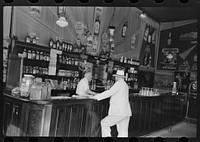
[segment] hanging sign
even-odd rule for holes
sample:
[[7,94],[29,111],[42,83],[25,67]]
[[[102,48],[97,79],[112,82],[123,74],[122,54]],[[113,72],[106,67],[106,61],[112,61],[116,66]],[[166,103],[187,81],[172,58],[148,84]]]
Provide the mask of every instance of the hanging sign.
[[96,55],[98,47],[98,43],[97,38],[96,36],[93,40],[93,48],[92,55]]
[[99,51],[98,47],[99,47],[100,40],[99,35],[100,31],[100,27],[101,21],[100,22],[101,18],[102,10],[100,7],[96,7],[98,8],[95,8],[95,16],[94,20],[95,18],[94,22],[93,35],[93,46],[92,55],[97,55]]
[[87,39],[87,54],[91,54],[92,53],[93,45],[93,41],[91,33],[89,34],[88,35],[86,39]]
[[134,34],[131,39],[131,49],[137,48],[135,46],[136,37],[135,34]]
[[75,27],[76,33],[80,35],[82,35],[84,33],[85,27],[83,23],[79,21],[77,23],[76,21]]
[[41,17],[41,6],[30,6],[30,14],[37,17]]
[[100,20],[102,12],[101,13],[101,8],[96,8],[95,14],[96,12],[96,14],[94,26],[94,33],[95,35],[99,35],[100,25]]

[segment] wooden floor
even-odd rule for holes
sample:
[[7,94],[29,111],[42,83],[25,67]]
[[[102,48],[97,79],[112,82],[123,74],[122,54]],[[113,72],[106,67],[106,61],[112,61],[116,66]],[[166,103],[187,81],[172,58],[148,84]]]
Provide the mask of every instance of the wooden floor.
[[171,131],[169,131],[169,127],[147,134],[141,137],[167,137],[165,138],[169,137],[172,138],[172,137],[176,138],[185,137],[192,138],[196,138],[197,133],[196,131],[197,127],[196,124],[192,123],[188,123],[184,121],[181,122],[173,126],[172,127]]

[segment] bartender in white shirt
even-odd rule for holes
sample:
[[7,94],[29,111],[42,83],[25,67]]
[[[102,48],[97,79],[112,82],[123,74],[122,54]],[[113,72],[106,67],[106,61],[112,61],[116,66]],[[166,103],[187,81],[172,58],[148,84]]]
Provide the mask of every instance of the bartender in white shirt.
[[115,76],[116,83],[108,90],[103,92],[92,97],[91,98],[98,100],[102,100],[110,97],[110,104],[109,109],[108,116],[107,116],[101,120],[101,125],[102,137],[111,137],[111,131],[110,127],[116,125],[117,125],[118,137],[128,137],[128,129],[130,117],[132,114],[132,113],[129,101],[129,88],[125,81],[124,80],[125,76],[124,75],[124,71],[119,69],[115,75],[112,76]]
[[92,73],[90,72],[86,72],[84,76],[85,77],[81,79],[77,86],[76,90],[76,94],[80,96],[87,96],[96,95],[96,93],[90,90],[89,87],[89,83],[92,79]]

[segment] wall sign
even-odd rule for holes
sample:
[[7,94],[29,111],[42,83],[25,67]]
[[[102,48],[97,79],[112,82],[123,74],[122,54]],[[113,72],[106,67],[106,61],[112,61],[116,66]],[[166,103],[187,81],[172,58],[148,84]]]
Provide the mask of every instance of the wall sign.
[[82,35],[84,33],[84,29],[85,27],[83,23],[79,21],[77,23],[76,21],[75,28],[77,34]]
[[177,54],[179,53],[179,49],[177,48],[163,48],[162,51],[162,56],[161,65],[161,69],[163,69],[176,70],[177,68]]

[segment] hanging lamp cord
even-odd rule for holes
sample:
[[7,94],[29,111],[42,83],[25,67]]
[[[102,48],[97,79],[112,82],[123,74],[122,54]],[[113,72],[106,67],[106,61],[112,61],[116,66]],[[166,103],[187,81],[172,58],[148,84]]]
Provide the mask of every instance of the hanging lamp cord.
[[114,15],[116,8],[115,6],[114,8],[111,20],[109,26],[115,26],[113,25],[114,23]]

